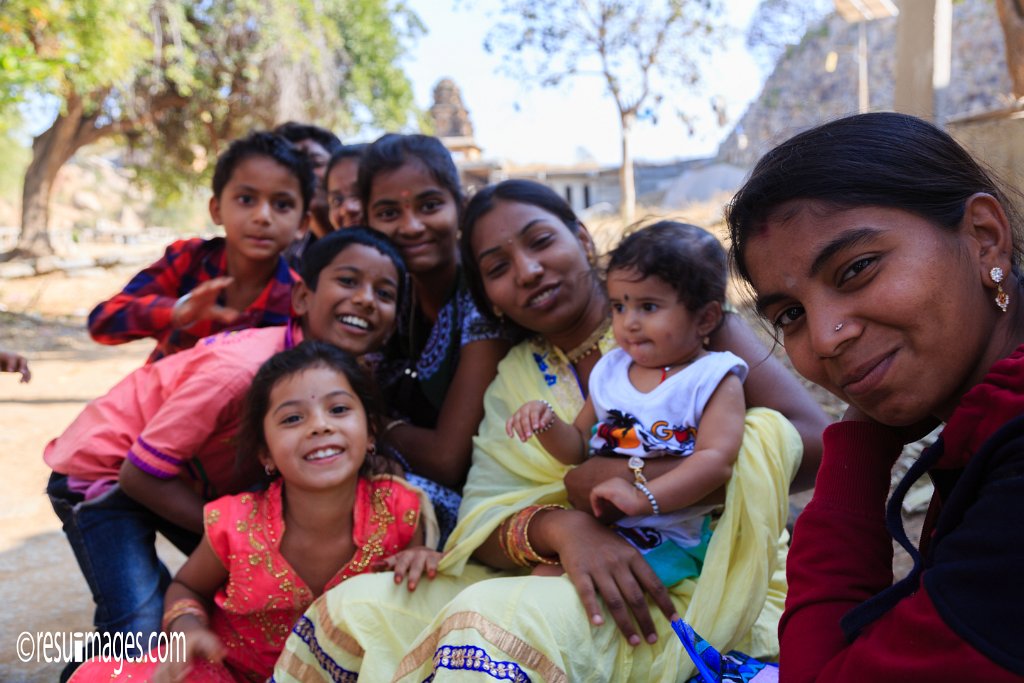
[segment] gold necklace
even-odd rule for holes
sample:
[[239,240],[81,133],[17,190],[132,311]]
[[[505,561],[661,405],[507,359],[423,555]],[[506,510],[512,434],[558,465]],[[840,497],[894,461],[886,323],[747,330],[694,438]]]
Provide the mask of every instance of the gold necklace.
[[602,322],[586,340],[568,352],[564,352],[570,363],[574,365],[588,356],[598,349],[600,341],[611,326],[611,322],[609,318],[604,318]]

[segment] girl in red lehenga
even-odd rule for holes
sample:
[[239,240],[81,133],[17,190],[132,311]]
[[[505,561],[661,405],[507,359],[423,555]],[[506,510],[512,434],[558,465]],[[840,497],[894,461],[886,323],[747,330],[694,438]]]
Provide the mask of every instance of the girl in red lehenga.
[[[419,494],[402,480],[380,472],[389,468],[374,446],[380,414],[369,376],[344,352],[320,342],[305,342],[268,360],[255,377],[239,433],[241,455],[255,454],[271,481],[266,491],[224,497],[206,505],[204,539],[178,573],[165,595],[164,631],[183,633],[185,660],[160,663],[158,653],[151,651],[144,662],[105,662],[97,658],[83,665],[71,680],[75,683],[116,680],[191,681],[263,681],[271,675],[273,666],[292,627],[317,596],[351,576],[372,570],[394,570],[396,583],[406,580],[411,591],[422,576],[433,577],[441,554],[424,546],[425,526],[436,535],[434,519],[423,518]],[[162,658],[182,658],[172,646]]]

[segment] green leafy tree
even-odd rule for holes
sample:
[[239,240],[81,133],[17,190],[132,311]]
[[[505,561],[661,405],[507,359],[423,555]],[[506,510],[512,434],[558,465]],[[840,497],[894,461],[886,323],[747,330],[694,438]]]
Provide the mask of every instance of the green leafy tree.
[[[701,62],[721,41],[724,29],[720,0],[502,0],[501,17],[485,39],[485,49],[502,55],[504,71],[523,81],[552,88],[576,76],[596,76],[602,79],[617,108],[620,122],[622,158],[620,177],[622,217],[629,224],[636,210],[631,135],[639,119],[656,122],[666,94],[693,89],[701,81]],[[686,122],[690,119],[686,111],[676,111]]]
[[5,0],[0,9],[0,115],[9,118],[12,110],[27,102],[55,101],[60,109],[52,125],[33,140],[31,162],[25,175],[19,255],[41,255],[53,252],[48,230],[49,197],[58,170],[82,147],[105,137],[120,136],[133,150],[129,157],[142,177],[166,197],[192,186],[227,142],[255,127],[267,127],[289,119],[308,120],[348,134],[369,122],[382,127],[403,126],[414,109],[410,84],[398,64],[407,42],[424,30],[418,18],[404,4],[380,0],[135,0]]

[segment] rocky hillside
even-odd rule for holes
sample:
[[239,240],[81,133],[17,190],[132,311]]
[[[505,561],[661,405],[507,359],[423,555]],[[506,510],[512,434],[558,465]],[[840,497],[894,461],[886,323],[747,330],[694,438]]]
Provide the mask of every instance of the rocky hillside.
[[[833,14],[808,32],[800,44],[791,48],[779,61],[760,94],[719,148],[720,159],[748,168],[768,149],[798,132],[821,122],[857,111],[857,55],[858,27]],[[936,94],[937,119],[940,124],[952,118],[1006,105],[1011,99],[1011,86],[1006,67],[1003,36],[992,0],[965,0],[954,3],[951,85]],[[869,22],[867,29],[870,95],[871,110],[892,109],[895,72],[897,18]],[[838,58],[831,73],[825,69],[828,56],[834,50]]]

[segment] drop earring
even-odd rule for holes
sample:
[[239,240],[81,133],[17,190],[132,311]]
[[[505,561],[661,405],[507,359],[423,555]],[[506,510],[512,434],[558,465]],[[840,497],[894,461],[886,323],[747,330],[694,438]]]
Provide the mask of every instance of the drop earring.
[[990,269],[990,276],[997,288],[996,295],[994,301],[1004,314],[1008,311],[1009,297],[1000,284],[1005,278],[1003,269],[997,266]]
[[266,464],[264,467],[265,472],[268,477],[272,477],[275,473],[275,471],[274,467],[270,464]]
[[503,313],[500,308],[498,308],[495,304],[492,308],[492,310],[494,315],[499,321],[503,319]]

